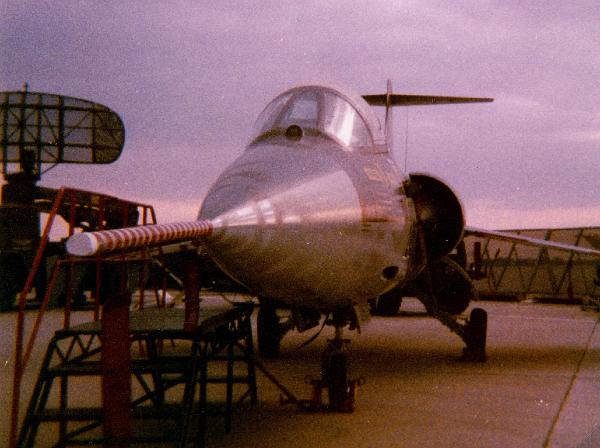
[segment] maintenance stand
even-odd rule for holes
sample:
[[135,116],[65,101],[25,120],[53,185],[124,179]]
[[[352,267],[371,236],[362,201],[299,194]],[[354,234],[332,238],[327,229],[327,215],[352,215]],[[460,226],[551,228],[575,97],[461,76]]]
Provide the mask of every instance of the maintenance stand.
[[[253,307],[251,303],[241,303],[217,308],[200,310],[198,323],[192,331],[184,328],[185,311],[176,309],[148,309],[130,313],[129,332],[132,351],[137,344],[141,355],[132,357],[129,369],[104,353],[101,360],[103,333],[100,322],[92,322],[57,331],[48,347],[18,440],[18,447],[33,447],[41,424],[55,423],[59,426],[57,446],[100,444],[107,446],[126,446],[130,443],[171,442],[175,446],[185,446],[192,434],[193,418],[197,419],[197,432],[194,445],[200,447],[204,446],[207,416],[211,414],[207,397],[207,385],[213,383],[224,384],[226,391],[225,405],[219,412],[225,414],[225,431],[230,432],[234,384],[241,383],[245,386],[238,403],[249,399],[254,405],[257,401],[257,393],[250,319]],[[110,397],[103,397],[103,407],[71,405],[69,383],[78,377],[110,375],[124,370],[131,380],[135,379],[140,393],[134,396],[113,387]],[[59,391],[59,407],[48,407],[50,393],[58,382]],[[245,362],[243,374],[234,375],[234,362]],[[215,376],[213,366],[218,362],[225,367],[225,374]],[[175,426],[164,425],[156,420],[170,420]],[[164,428],[166,433],[156,434],[155,428]],[[99,436],[98,428],[104,426],[104,435]]]
[[[63,242],[49,242],[50,231],[56,217],[61,216],[68,225],[68,236],[80,229],[86,231],[111,229],[156,223],[152,207],[94,193],[64,188],[57,190],[38,186],[43,174],[59,164],[106,164],[116,161],[124,148],[124,127],[121,118],[105,106],[85,100],[47,93],[30,92],[26,85],[22,91],[0,92],[0,171],[5,181],[0,202],[0,311],[12,311],[17,297],[18,308],[9,447],[32,446],[49,422],[59,424],[58,446],[97,442],[109,446],[126,446],[135,441],[133,418],[151,419],[165,416],[177,422],[174,442],[180,446],[187,442],[193,414],[199,414],[199,432],[195,445],[203,446],[207,410],[207,383],[226,384],[225,425],[229,431],[234,382],[242,382],[247,386],[242,398],[257,402],[250,322],[252,304],[241,304],[222,309],[199,310],[200,280],[196,247],[182,256],[189,268],[182,286],[185,290],[185,311],[161,310],[130,312],[131,292],[138,289],[142,309],[145,289],[155,287],[152,267],[163,265],[162,249],[144,250],[134,259],[124,253],[111,258],[75,258],[65,252]],[[65,305],[64,328],[56,333],[48,348],[24,422],[18,435],[20,393],[24,374],[45,310],[57,302]],[[81,399],[68,388],[83,378],[86,385],[93,384],[92,376],[101,377],[101,398],[92,405],[80,405]],[[94,322],[79,326],[71,326],[70,313],[74,299],[87,300],[88,293],[93,302]],[[29,339],[25,341],[25,301],[33,293],[40,308]],[[234,378],[233,367],[235,361],[246,361],[245,375]],[[214,364],[225,365],[225,375],[214,377]],[[41,213],[48,213],[43,234],[40,234]],[[184,390],[175,402],[170,401],[177,387]],[[59,384],[57,397],[52,393],[55,383]],[[179,341],[171,346],[165,340]],[[134,356],[136,345],[140,354]]]

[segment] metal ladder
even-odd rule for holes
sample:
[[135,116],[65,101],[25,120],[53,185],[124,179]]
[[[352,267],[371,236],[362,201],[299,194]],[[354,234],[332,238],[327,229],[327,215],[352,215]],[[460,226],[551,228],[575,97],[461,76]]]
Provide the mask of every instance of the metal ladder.
[[[134,435],[130,443],[166,442],[182,447],[189,443],[193,428],[197,428],[194,445],[204,447],[208,415],[224,415],[224,430],[231,432],[231,420],[234,407],[234,384],[245,384],[245,390],[237,400],[238,405],[249,398],[252,405],[257,403],[257,391],[250,317],[252,308],[244,304],[237,307],[238,312],[208,333],[201,331],[191,334],[182,332],[178,336],[171,333],[162,335],[158,332],[132,333],[131,342],[143,341],[143,354],[132,359],[131,374],[142,392],[131,401],[132,418],[136,421]],[[78,377],[99,377],[103,371],[100,355],[101,347],[99,327],[95,322],[56,332],[48,346],[17,442],[18,447],[33,447],[41,424],[58,424],[58,446],[106,443],[101,430],[106,407],[98,406],[76,407],[69,403],[69,381]],[[208,384],[225,384],[225,401],[217,408],[213,408],[206,397]],[[168,435],[148,435],[141,420],[172,421]],[[165,341],[170,339],[191,341],[190,351],[179,351],[175,354],[163,354],[159,348]],[[50,408],[49,396],[58,385],[58,405]],[[217,363],[224,364],[225,374],[215,374]],[[244,364],[243,373],[236,374],[235,364]],[[183,384],[183,395],[174,388]],[[178,397],[174,402],[171,395]],[[192,424],[195,417],[198,424]]]

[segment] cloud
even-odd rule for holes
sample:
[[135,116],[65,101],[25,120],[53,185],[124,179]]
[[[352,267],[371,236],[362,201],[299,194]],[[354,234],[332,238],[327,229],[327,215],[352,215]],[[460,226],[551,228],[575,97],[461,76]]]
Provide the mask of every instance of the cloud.
[[471,203],[467,211],[467,224],[473,226],[494,229],[539,228],[556,228],[597,226],[600,221],[600,206],[587,207],[545,207],[543,203],[537,208],[524,209],[520,208],[514,208],[504,202],[484,200],[476,200]]
[[594,142],[600,142],[600,129],[592,129],[584,131],[574,131],[559,133],[555,134],[556,137],[569,142],[581,143]]
[[[599,93],[597,77],[600,66],[600,11],[595,0],[548,5],[542,1],[522,2],[516,0],[473,2],[435,0],[391,2],[383,0],[354,2],[330,1],[201,2],[91,1],[8,0],[0,29],[1,88],[16,89],[28,80],[32,89],[66,94],[104,103],[125,118],[126,146],[121,160],[107,167],[58,167],[43,178],[51,186],[65,183],[150,202],[171,198],[193,202],[205,191],[224,166],[243,150],[254,118],[275,94],[306,79],[320,79],[351,87],[360,92],[378,92],[391,77],[397,90],[407,93],[494,96],[495,103],[409,110],[409,167],[447,178],[466,202],[512,200],[510,207],[528,209],[542,203],[550,208],[596,206],[600,189],[597,108]],[[404,143],[404,111],[398,111],[397,146]]]
[[186,221],[192,221],[196,219],[200,208],[201,203],[190,200],[166,200],[162,198],[155,198],[150,201],[152,204],[156,213],[158,222],[161,223],[168,223]]

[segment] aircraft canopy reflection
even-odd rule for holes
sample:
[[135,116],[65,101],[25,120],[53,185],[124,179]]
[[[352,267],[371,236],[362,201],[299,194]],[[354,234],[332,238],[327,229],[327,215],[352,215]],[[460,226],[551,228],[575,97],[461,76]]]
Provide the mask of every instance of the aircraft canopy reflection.
[[256,121],[253,140],[257,142],[275,136],[285,136],[300,128],[302,135],[295,137],[299,140],[301,136],[327,137],[339,144],[347,151],[383,145],[385,140],[378,119],[362,98],[358,96],[343,94],[332,87],[318,86],[303,86],[291,89],[278,96],[265,108]]

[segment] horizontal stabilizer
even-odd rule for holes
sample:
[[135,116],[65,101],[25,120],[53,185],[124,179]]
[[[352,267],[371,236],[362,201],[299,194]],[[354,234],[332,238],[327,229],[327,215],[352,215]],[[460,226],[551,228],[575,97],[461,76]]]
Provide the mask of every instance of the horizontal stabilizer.
[[427,105],[439,105],[448,104],[469,103],[492,102],[494,98],[459,97],[424,95],[416,95],[394,94],[389,95],[385,94],[376,94],[374,95],[363,95],[363,97],[367,103],[373,106],[384,106],[388,105],[388,98],[389,98],[391,106],[404,106]]

